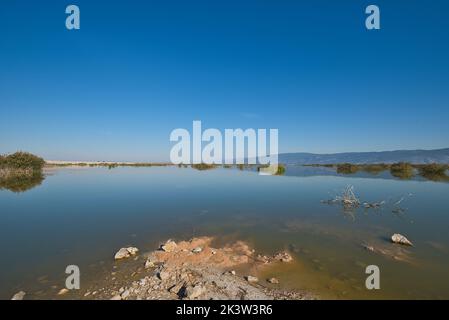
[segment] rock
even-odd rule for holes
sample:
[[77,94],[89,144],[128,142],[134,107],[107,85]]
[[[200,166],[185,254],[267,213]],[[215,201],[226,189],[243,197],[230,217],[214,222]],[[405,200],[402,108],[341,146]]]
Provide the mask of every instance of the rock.
[[362,246],[367,250],[373,252],[375,252],[375,248],[372,246],[363,244]]
[[259,281],[257,277],[251,276],[246,276],[245,278],[248,282],[253,283],[257,282]]
[[159,279],[163,281],[166,280],[170,278],[170,273],[166,271],[160,271],[158,274]]
[[185,296],[190,299],[195,299],[202,295],[206,291],[204,287],[200,285],[196,285],[192,287],[192,286],[187,287],[185,291]]
[[130,255],[127,249],[126,248],[122,248],[115,254],[114,259],[116,260],[123,259],[129,257]]
[[173,240],[168,240],[166,243],[161,246],[161,249],[166,252],[173,252],[177,247],[177,246],[176,242],[172,241]]
[[147,259],[144,266],[145,268],[146,269],[154,267],[154,265],[153,260],[152,262],[149,258],[148,261]]
[[129,290],[125,290],[121,295],[121,299],[126,299],[128,296],[129,298],[130,292]]
[[24,291],[19,291],[18,293],[14,294],[14,296],[10,299],[13,300],[23,300],[26,294]]
[[172,294],[180,295],[180,294],[182,290],[181,290],[183,287],[184,286],[182,282],[179,283],[173,286],[169,289],[169,292],[174,293]]
[[218,252],[214,249],[211,250],[212,255],[214,255]]
[[392,242],[395,243],[405,245],[413,246],[413,244],[404,236],[400,234],[393,234],[391,238]]
[[233,275],[237,275],[236,274],[235,270],[233,270],[229,272]]
[[115,260],[118,260],[130,257],[131,256],[137,254],[138,250],[137,248],[133,247],[128,247],[126,248],[122,248],[114,255]]
[[201,247],[197,247],[193,249],[192,252],[194,253],[198,253],[202,252],[202,248]]
[[286,252],[282,252],[277,254],[273,258],[282,262],[291,262],[293,259],[291,255]]
[[58,295],[63,295],[69,292],[70,291],[66,288],[61,289],[58,293]]
[[273,277],[267,280],[267,281],[272,284],[279,284],[279,280],[276,278]]
[[267,264],[271,262],[271,258],[265,255],[261,255],[259,254],[256,258],[257,261]]
[[109,300],[122,300],[122,299],[120,295],[116,295],[114,296]]

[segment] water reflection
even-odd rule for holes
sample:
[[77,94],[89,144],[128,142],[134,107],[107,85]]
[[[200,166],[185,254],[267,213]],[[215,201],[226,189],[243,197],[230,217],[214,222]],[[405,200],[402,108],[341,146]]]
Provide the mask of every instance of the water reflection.
[[45,178],[44,174],[40,171],[36,171],[29,174],[19,174],[17,175],[13,174],[2,176],[0,176],[0,190],[6,189],[15,193],[25,192],[29,190],[42,184]]
[[433,171],[428,172],[420,168],[399,167],[399,168],[393,166],[390,170],[381,165],[367,165],[361,168],[358,168],[353,165],[343,165],[336,167],[330,165],[316,166],[290,165],[286,167],[285,175],[290,176],[310,177],[315,176],[334,176],[358,178],[375,178],[401,180],[412,180],[421,181],[428,180],[438,182],[449,182],[449,178],[447,170]]

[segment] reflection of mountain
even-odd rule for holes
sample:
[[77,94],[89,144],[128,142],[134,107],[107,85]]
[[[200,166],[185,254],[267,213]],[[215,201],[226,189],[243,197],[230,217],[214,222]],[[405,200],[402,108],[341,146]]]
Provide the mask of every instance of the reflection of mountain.
[[41,184],[45,178],[42,172],[38,171],[28,174],[11,174],[0,176],[0,190],[5,189],[9,190],[13,192],[24,192],[29,190]]
[[407,162],[418,164],[433,163],[442,163],[449,164],[449,148],[444,149],[430,150],[403,150],[374,152],[354,152],[330,154],[297,153],[287,153],[279,155],[279,162],[286,164],[329,164],[346,163],[361,164],[384,163]]

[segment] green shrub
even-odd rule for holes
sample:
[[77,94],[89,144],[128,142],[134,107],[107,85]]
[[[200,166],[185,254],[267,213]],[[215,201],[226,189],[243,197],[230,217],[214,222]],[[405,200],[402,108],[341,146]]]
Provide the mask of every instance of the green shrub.
[[1,167],[5,168],[14,169],[24,169],[41,170],[46,162],[42,158],[26,152],[16,152],[16,153],[1,157],[0,162]]

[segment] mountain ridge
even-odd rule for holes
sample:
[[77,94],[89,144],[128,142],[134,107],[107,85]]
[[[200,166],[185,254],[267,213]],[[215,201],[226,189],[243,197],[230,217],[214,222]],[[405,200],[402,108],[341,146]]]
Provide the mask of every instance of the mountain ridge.
[[442,163],[449,164],[449,148],[425,150],[422,149],[410,150],[375,151],[373,152],[351,152],[335,153],[319,154],[302,152],[292,153],[285,153],[279,154],[279,162],[286,164],[331,164],[342,163],[365,164],[385,163],[408,162],[415,164]]

